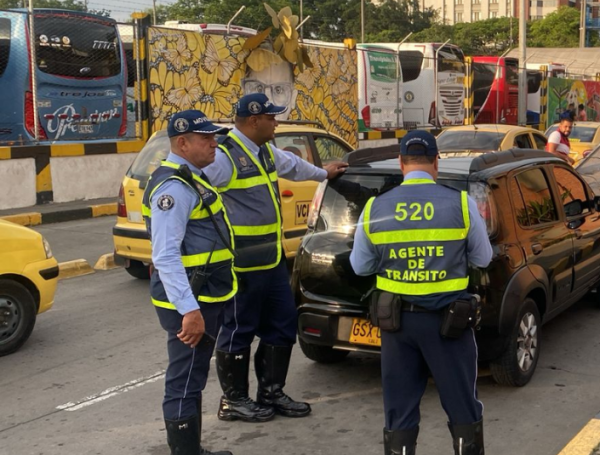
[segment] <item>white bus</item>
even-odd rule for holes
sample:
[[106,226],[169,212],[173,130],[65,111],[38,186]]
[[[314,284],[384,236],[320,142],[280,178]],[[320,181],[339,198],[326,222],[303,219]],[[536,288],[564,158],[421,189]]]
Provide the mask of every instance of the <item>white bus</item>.
[[455,45],[436,43],[403,43],[400,47],[400,62],[402,70],[403,84],[403,119],[405,128],[436,127],[462,125],[464,121],[464,88],[465,68],[464,55],[461,49]]
[[359,132],[371,130],[390,130],[403,128],[402,103],[402,71],[398,55],[398,44],[377,44],[357,44],[358,58]]
[[[535,91],[529,90],[527,97],[527,111],[528,123],[540,123],[541,97],[541,91],[540,82],[542,77],[541,70],[542,65],[547,67],[546,77],[562,78],[566,78],[566,67],[564,64],[556,63],[528,63],[526,65],[528,76],[529,85],[531,85],[532,77],[537,83],[537,87],[534,87]],[[548,122],[549,126],[560,113],[549,113]],[[574,106],[575,110],[578,106]]]

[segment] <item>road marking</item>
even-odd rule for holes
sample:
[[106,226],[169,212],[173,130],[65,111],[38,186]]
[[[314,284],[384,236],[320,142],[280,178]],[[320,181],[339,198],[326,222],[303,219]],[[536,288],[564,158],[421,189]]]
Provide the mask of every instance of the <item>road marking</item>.
[[598,453],[594,451],[600,443],[600,414],[588,422],[583,428],[563,449],[558,455],[590,455],[593,453]]
[[106,389],[98,394],[89,396],[77,402],[69,402],[65,404],[57,406],[55,409],[67,411],[76,411],[118,395],[157,381],[165,377],[165,370],[162,370],[152,375],[136,379],[121,385],[116,386]]

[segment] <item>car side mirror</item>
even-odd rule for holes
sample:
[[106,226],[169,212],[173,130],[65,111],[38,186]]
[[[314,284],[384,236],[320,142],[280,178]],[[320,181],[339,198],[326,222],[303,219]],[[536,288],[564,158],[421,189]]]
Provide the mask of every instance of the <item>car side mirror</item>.
[[583,204],[581,200],[577,199],[576,199],[564,205],[564,207],[565,213],[567,217],[571,217],[579,215],[583,213]]
[[600,211],[600,196],[595,196],[593,200],[593,206],[595,211]]

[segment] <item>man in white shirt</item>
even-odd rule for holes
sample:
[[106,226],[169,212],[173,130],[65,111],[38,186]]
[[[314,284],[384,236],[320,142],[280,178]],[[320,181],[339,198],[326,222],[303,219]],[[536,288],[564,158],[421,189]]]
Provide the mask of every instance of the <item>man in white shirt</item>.
[[561,114],[560,121],[558,128],[549,135],[545,150],[564,160],[572,165],[575,161],[569,156],[570,150],[570,143],[568,137],[573,129],[573,120],[569,113],[567,112]]

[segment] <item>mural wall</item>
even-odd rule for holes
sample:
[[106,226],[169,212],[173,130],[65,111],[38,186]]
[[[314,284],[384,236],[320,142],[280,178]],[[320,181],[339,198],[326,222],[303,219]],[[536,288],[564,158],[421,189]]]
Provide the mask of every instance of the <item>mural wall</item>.
[[600,82],[575,80],[556,78],[548,78],[548,120],[549,126],[559,120],[559,115],[567,110],[574,112],[576,116],[576,120],[583,121],[600,121]]
[[317,120],[328,130],[340,136],[354,146],[357,146],[358,114],[356,52],[341,48],[307,47],[314,68],[307,68],[302,72],[286,61],[257,72],[250,70],[245,62],[250,52],[242,48],[246,38],[230,35],[205,35],[189,31],[150,27],[148,31],[149,53],[149,82],[152,131],[164,129],[173,113],[187,109],[200,109],[210,118],[233,118],[235,113],[235,103],[244,93],[265,92],[274,104],[290,106],[289,110],[277,119]]

